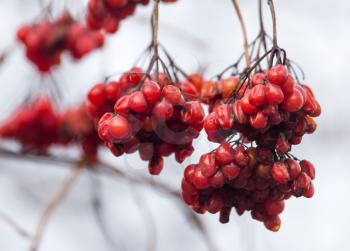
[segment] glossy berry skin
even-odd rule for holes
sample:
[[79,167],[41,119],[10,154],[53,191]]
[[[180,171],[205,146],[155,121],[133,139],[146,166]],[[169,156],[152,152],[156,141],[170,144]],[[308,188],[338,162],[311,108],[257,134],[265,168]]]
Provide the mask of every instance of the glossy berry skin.
[[222,143],[217,149],[215,153],[215,159],[219,164],[224,165],[231,163],[234,159],[234,153],[232,147],[227,143]]
[[152,104],[156,103],[159,99],[161,95],[160,90],[160,88],[158,84],[152,81],[147,81],[142,85],[141,90],[147,102],[148,103]]
[[152,112],[155,117],[161,120],[166,120],[170,119],[173,114],[173,107],[166,99],[162,99],[164,100],[160,101],[156,104],[155,105]]
[[272,84],[279,85],[277,86],[282,86],[287,81],[288,75],[289,74],[285,66],[281,65],[277,65],[269,70],[267,74],[268,81]]
[[269,83],[266,87],[266,98],[268,103],[275,105],[277,105],[283,102],[284,98],[284,95],[282,90],[281,87]]
[[210,177],[214,175],[217,169],[217,166],[215,161],[216,157],[216,154],[212,153],[208,154],[206,154],[201,157],[200,160],[199,164],[201,169],[201,174],[206,177]]
[[[178,83],[172,84],[166,79],[170,77],[165,74],[160,72],[159,76],[152,76],[152,79],[144,81],[144,75],[141,69],[134,68],[121,75],[120,80],[98,85],[91,90],[87,104],[91,116],[97,121],[99,120],[97,129],[100,137],[104,142],[107,148],[117,157],[123,154],[130,154],[138,152],[142,160],[149,162],[149,172],[153,175],[158,175],[163,169],[163,158],[174,154],[176,162],[181,163],[194,152],[193,142],[195,138],[199,137],[200,132],[203,128],[205,114],[202,106],[200,102],[196,100],[191,101],[185,100],[185,96],[177,86]],[[212,181],[219,186],[220,181],[220,177],[218,173]],[[190,196],[184,196],[187,200],[194,199]],[[101,101],[100,99],[94,97],[101,97]],[[156,82],[158,78],[160,81]]]
[[148,109],[148,105],[146,100],[142,92],[141,91],[137,91],[133,93],[130,96],[128,105],[131,110],[138,113],[142,113],[146,111]]
[[[223,224],[228,222],[232,211],[236,211],[238,215],[242,215],[246,211],[251,211],[252,218],[264,223],[265,227],[271,231],[276,232],[280,229],[281,223],[280,216],[285,207],[285,201],[292,196],[298,197],[303,196],[310,199],[314,194],[314,188],[310,178],[306,173],[301,170],[301,164],[292,159],[278,158],[270,149],[259,147],[250,147],[246,149],[242,146],[231,146],[227,143],[221,143],[219,147],[213,152],[205,153],[200,159],[199,164],[194,164],[190,165],[185,169],[182,184],[182,196],[185,202],[196,212],[202,214],[206,212],[213,214],[220,213],[219,220]],[[232,152],[238,157],[232,159],[230,163],[223,165],[220,159],[216,158],[217,154],[223,152]],[[243,161],[243,156],[247,156],[248,160]],[[202,172],[210,170],[206,175]],[[227,150],[231,147],[231,151]]]
[[126,118],[123,117],[119,115],[114,116],[116,117],[111,118],[108,122],[108,131],[111,138],[116,141],[123,140],[127,139],[131,134],[131,128],[129,123]]
[[284,209],[284,202],[283,200],[275,201],[271,200],[267,200],[264,205],[267,215],[272,216],[276,216],[282,213]]
[[301,90],[295,89],[293,93],[285,98],[282,105],[284,109],[288,112],[296,112],[300,110],[303,106],[304,104],[304,97],[300,91]]
[[249,103],[254,106],[260,106],[265,104],[266,100],[266,89],[265,85],[261,84],[254,86],[251,90],[248,97],[249,97]]
[[282,184],[288,182],[290,178],[286,164],[282,162],[276,162],[273,166],[271,172],[271,174],[274,180],[278,183]]
[[281,221],[279,217],[280,216],[276,216],[274,217],[270,217],[265,220],[264,219],[264,224],[267,229],[273,232],[278,232],[281,226]]
[[182,101],[182,97],[181,92],[179,88],[173,85],[166,85],[162,90],[162,96],[170,103],[174,105],[178,104]]

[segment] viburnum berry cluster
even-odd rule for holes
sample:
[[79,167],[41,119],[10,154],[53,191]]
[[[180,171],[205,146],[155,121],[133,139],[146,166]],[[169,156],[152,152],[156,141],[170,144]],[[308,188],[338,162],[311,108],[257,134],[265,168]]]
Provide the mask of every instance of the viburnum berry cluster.
[[97,152],[98,148],[102,143],[99,138],[93,122],[88,115],[85,105],[66,109],[60,112],[49,97],[43,95],[36,98],[31,102],[20,106],[9,118],[0,125],[0,138],[5,139],[11,139],[20,143],[24,152],[38,153],[43,154],[47,153],[50,147],[54,146],[81,145],[84,160],[95,161],[97,158]]
[[43,153],[47,151],[48,147],[57,141],[57,136],[60,123],[58,113],[49,98],[45,96],[40,96],[32,102],[28,104],[22,105],[0,126],[0,137],[15,140],[21,143],[24,151],[27,151]]
[[229,143],[225,142],[220,145],[215,151],[202,155],[198,164],[189,165],[184,172],[184,177],[182,181],[182,196],[184,200],[192,209],[201,214],[208,212],[213,214],[220,213],[220,222],[227,224],[233,207],[240,216],[246,211],[250,211],[253,219],[263,222],[266,228],[275,232],[280,229],[281,221],[279,216],[284,210],[285,203],[291,196],[311,198],[314,193],[314,187],[312,181],[315,177],[315,170],[313,164],[306,160],[298,161],[291,158],[278,158],[276,154],[270,149],[262,147],[251,147],[247,148],[243,145],[232,147]]
[[[220,213],[220,220],[223,224],[228,222],[233,207],[240,216],[246,211],[250,211],[254,219],[264,222],[265,227],[273,232],[280,229],[281,221],[279,217],[284,208],[284,201],[292,196],[312,198],[314,191],[312,181],[315,177],[315,168],[309,161],[305,160],[300,161],[290,153],[292,145],[300,144],[304,135],[313,133],[318,128],[314,118],[321,114],[321,107],[310,87],[302,83],[299,79],[293,63],[286,57],[286,51],[277,45],[276,23],[273,2],[268,0],[273,19],[273,28],[272,49],[267,49],[269,39],[264,29],[261,16],[260,32],[256,39],[250,44],[246,43],[244,52],[237,62],[231,65],[216,76],[217,80],[207,81],[200,75],[192,75],[188,78],[200,94],[200,99],[209,105],[209,113],[204,122],[204,128],[208,136],[208,140],[221,145],[213,151],[202,155],[198,164],[189,165],[185,170],[182,182],[182,196],[185,202],[197,213]],[[240,63],[244,57],[247,65],[243,70],[239,70]],[[239,9],[234,1],[235,9],[240,17]],[[227,77],[223,77],[229,70],[233,72]],[[245,29],[244,24],[240,18],[243,31]],[[262,63],[266,58],[266,64]],[[250,143],[250,147],[245,146]]]
[[[88,6],[88,12],[86,18],[88,26],[93,29],[103,29],[109,33],[115,33],[118,29],[121,22],[128,17],[134,14],[135,10],[138,5],[147,5],[151,0],[90,0]],[[175,2],[178,0],[162,0],[160,1],[170,3]]]
[[287,152],[291,149],[291,145],[301,144],[302,136],[306,133],[313,133],[316,129],[317,125],[313,118],[319,116],[321,112],[321,108],[310,87],[296,83],[293,77],[284,65],[277,65],[266,72],[260,72],[256,73],[252,76],[251,80],[238,85],[238,81],[233,90],[237,87],[236,99],[228,99],[222,100],[221,104],[217,104],[210,115],[206,118],[205,127],[209,140],[220,143],[224,139],[236,131],[241,133],[248,141],[256,141],[257,145],[276,149],[278,154],[282,154]]
[[100,31],[94,31],[82,24],[72,18],[71,15],[66,12],[56,20],[52,21],[44,20],[32,25],[24,25],[18,29],[17,36],[18,40],[25,45],[27,58],[34,63],[41,72],[49,72],[52,66],[60,64],[62,52],[66,50],[76,59],[79,59],[97,48],[101,48],[104,44],[104,34]]
[[[177,85],[172,83],[169,77],[164,79],[164,72],[147,80],[142,73],[135,73],[131,71],[123,75],[120,80],[116,85],[123,89],[126,82],[130,89],[128,92],[122,95],[115,101],[114,107],[103,115],[98,123],[98,131],[101,138],[114,155],[119,156],[125,153],[133,153],[138,151],[142,160],[149,161],[149,172],[154,175],[158,175],[163,168],[163,158],[175,153],[175,157],[178,162],[182,163],[186,157],[190,156],[194,150],[192,144],[194,139],[198,137],[203,127],[204,111],[199,101],[193,101],[188,99]],[[101,91],[96,92],[96,88],[102,90],[107,88],[108,83],[105,88],[100,85],[94,87],[90,92],[88,96],[88,105],[92,104],[93,110],[98,111],[104,111],[107,106],[111,106],[110,99]],[[189,82],[185,85],[192,85]],[[94,112],[95,115],[100,113]]]

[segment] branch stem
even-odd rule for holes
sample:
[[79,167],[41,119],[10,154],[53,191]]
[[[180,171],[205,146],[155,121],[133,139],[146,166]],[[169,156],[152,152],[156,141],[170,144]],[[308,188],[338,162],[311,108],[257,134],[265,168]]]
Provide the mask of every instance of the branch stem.
[[31,245],[29,251],[37,251],[48,223],[54,212],[58,207],[64,199],[68,193],[83,167],[83,162],[79,162],[74,165],[71,169],[69,174],[63,181],[61,185],[49,202],[43,212],[41,216],[38,224],[35,231]]
[[274,5],[273,0],[268,0],[268,4],[270,8],[272,18],[273,32],[273,45],[276,46],[277,46],[277,27],[276,14]]
[[237,15],[239,20],[242,31],[243,37],[244,55],[247,67],[247,68],[250,66],[251,62],[249,53],[249,49],[248,36],[246,26],[237,0],[232,0],[232,4],[233,4]]

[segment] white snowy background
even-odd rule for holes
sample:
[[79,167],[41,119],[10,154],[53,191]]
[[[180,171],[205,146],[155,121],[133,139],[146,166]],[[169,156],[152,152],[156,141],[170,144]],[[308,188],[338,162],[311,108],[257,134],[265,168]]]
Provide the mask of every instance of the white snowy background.
[[[288,50],[288,55],[300,64],[306,72],[307,82],[314,90],[323,108],[323,115],[317,119],[319,126],[315,134],[304,138],[302,145],[294,147],[293,151],[297,156],[311,160],[317,168],[316,193],[313,199],[292,199],[287,202],[282,218],[282,229],[277,233],[268,232],[261,223],[251,220],[249,213],[241,217],[232,214],[230,223],[225,225],[218,223],[217,216],[207,215],[201,216],[219,250],[252,251],[312,251],[349,250],[350,214],[350,172],[349,165],[350,115],[349,89],[350,23],[350,2],[346,0],[275,0],[278,16],[278,29],[280,46]],[[160,39],[183,68],[190,72],[202,66],[207,68],[207,76],[212,76],[234,61],[242,50],[242,39],[237,19],[229,0],[181,0],[176,4],[161,7]],[[67,56],[63,61],[62,66],[53,73],[64,93],[64,105],[79,104],[88,89],[105,75],[126,70],[132,65],[133,61],[150,41],[149,17],[151,8],[140,7],[135,15],[123,23],[119,32],[108,38],[105,48],[88,56],[78,63],[74,63]],[[5,159],[0,156],[0,211],[5,212],[29,230],[34,228],[45,204],[67,173],[67,168],[44,163]],[[92,175],[86,171],[78,180],[68,197],[55,213],[48,227],[40,251],[106,251],[113,250],[103,237],[96,223],[91,207]],[[109,232],[118,246],[115,250],[147,250],[147,231],[140,211],[132,196],[129,184],[124,181],[100,177],[103,199]],[[155,188],[135,187],[144,202],[151,208],[157,227],[157,250],[165,251],[186,250],[206,250],[203,241],[194,227],[190,225],[172,199],[156,190]],[[23,56],[23,48],[17,44],[15,51],[0,69],[0,119],[4,119],[21,101],[28,91],[39,84],[40,80],[34,69]],[[39,12],[38,0],[0,0],[0,51],[11,44],[15,44],[14,38],[16,29],[20,24],[31,21]],[[198,161],[199,156],[213,147],[202,136],[196,143],[194,155],[182,165],[177,164],[172,157],[166,160],[166,168],[158,179],[179,188],[183,168],[189,163]],[[0,251],[28,251],[28,242],[20,237],[10,228],[0,220]],[[146,163],[139,161],[137,155],[115,158],[106,153],[102,153],[110,162],[133,174],[147,175]],[[248,26],[250,39],[254,37],[258,31],[257,1],[241,1],[241,7]],[[78,0],[71,0],[67,4],[77,11],[81,5]],[[50,79],[44,79],[44,84],[50,84]],[[269,24],[267,8],[265,18]]]

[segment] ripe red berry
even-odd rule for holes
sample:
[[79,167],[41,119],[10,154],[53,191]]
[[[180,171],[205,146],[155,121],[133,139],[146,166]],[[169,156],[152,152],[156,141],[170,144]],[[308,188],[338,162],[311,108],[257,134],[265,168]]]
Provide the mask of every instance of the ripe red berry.
[[170,103],[174,105],[179,104],[181,103],[183,98],[181,92],[179,88],[173,85],[166,85],[162,90],[162,96]]
[[283,107],[285,111],[290,112],[296,112],[300,110],[303,107],[304,103],[304,98],[301,92],[296,88],[295,88],[292,94],[291,94],[285,98],[282,104],[282,108]]
[[266,85],[266,98],[268,103],[273,104],[278,104],[282,103],[284,99],[284,95],[282,90],[281,87],[273,84],[271,84],[270,83]]
[[266,97],[265,92],[266,92],[265,87],[265,85],[261,84],[254,86],[251,90],[249,94],[249,103],[254,106],[260,106],[264,105],[266,101]]
[[301,168],[303,172],[305,172],[313,181],[315,178],[315,169],[312,163],[306,160],[302,160],[300,163]]
[[202,175],[206,177],[210,177],[210,176],[214,175],[218,167],[215,161],[215,158],[216,154],[214,153],[211,153],[203,155],[202,156],[200,159],[199,165],[201,170]]
[[276,200],[278,201],[272,200],[269,200],[265,201],[265,205],[264,203],[266,213],[270,216],[276,216],[282,213],[284,209],[284,201],[282,200]]
[[280,216],[275,216],[271,217],[268,217],[268,218],[264,220],[264,224],[267,229],[274,232],[278,232],[281,226],[281,221],[279,217]]
[[116,115],[115,117],[111,118],[108,122],[108,131],[113,140],[118,141],[123,140],[127,138],[131,135],[131,127],[127,119],[120,115]]
[[281,86],[287,81],[288,75],[289,74],[285,66],[281,65],[277,65],[269,70],[267,74],[267,77],[270,83]]
[[289,171],[290,177],[290,179],[293,180],[295,179],[300,175],[301,171],[301,167],[298,162],[292,159],[287,159],[286,162]]
[[157,118],[161,120],[166,120],[170,119],[173,114],[173,107],[166,99],[162,99],[162,100],[155,104],[153,108],[153,115]]
[[268,118],[263,112],[259,112],[254,115],[250,117],[250,124],[253,128],[260,129],[266,128],[268,124]]
[[195,172],[194,173],[193,183],[197,189],[205,189],[209,187],[210,186],[209,179],[205,176],[202,173],[201,168],[196,168]]
[[275,162],[271,170],[271,174],[273,178],[277,183],[282,184],[283,184],[289,181],[290,178],[286,164],[282,162]]
[[230,181],[238,177],[238,176],[240,172],[240,168],[239,166],[232,162],[232,163],[225,165],[222,166],[221,169],[222,172],[225,177]]
[[260,72],[255,74],[254,74],[251,80],[251,84],[254,86],[258,85],[262,85],[265,84],[266,77],[265,73]]
[[130,95],[129,102],[129,108],[133,111],[138,113],[142,113],[146,111],[148,109],[148,105],[146,100],[142,92],[140,91],[136,91]]
[[234,152],[230,144],[225,142],[226,143],[222,143],[217,149],[215,153],[215,158],[217,162],[221,165],[225,165],[231,163],[234,159]]
[[158,84],[152,81],[147,81],[142,85],[141,90],[145,98],[149,104],[153,104],[157,102],[159,99],[161,95],[160,88]]

